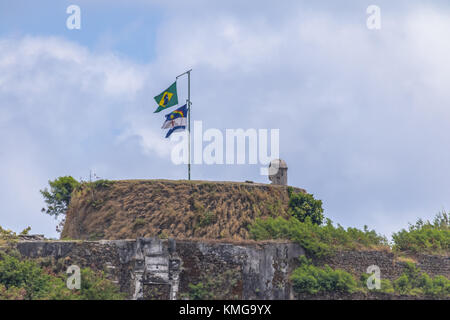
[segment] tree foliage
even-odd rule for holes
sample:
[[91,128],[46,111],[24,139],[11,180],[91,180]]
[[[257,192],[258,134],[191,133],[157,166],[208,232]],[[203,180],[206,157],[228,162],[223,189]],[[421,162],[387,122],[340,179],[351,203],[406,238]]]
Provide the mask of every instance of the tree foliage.
[[374,230],[370,230],[365,226],[364,230],[360,230],[356,228],[344,228],[340,225],[334,226],[331,220],[327,219],[325,224],[321,225],[312,222],[310,217],[307,217],[303,223],[293,217],[287,220],[280,217],[274,218],[270,218],[264,219],[257,219],[249,228],[250,234],[254,240],[283,239],[288,239],[299,243],[309,253],[319,257],[329,255],[338,249],[348,249],[350,250],[364,248],[370,248],[383,246],[387,246],[387,241],[385,237],[377,234]]
[[37,262],[27,259],[22,259],[17,255],[0,252],[0,300],[96,300],[108,300],[125,299],[124,294],[120,293],[118,287],[106,278],[104,274],[100,272],[95,272],[88,268],[81,269],[81,290],[69,290],[66,285],[66,275],[56,274],[49,270],[40,266]]
[[440,275],[436,276],[433,278],[421,271],[421,269],[417,267],[412,263],[406,263],[405,270],[402,275],[393,282],[394,287],[396,294],[404,294],[424,296],[428,296],[436,298],[446,298],[450,297],[450,280],[444,276]]
[[190,299],[195,300],[207,300],[211,298],[212,298],[212,293],[203,283],[199,282],[200,283],[196,284],[189,283],[188,288],[189,286],[189,295]]
[[301,222],[303,222],[309,217],[312,223],[319,225],[322,224],[324,218],[323,214],[322,201],[314,198],[312,194],[302,193],[297,193],[293,192],[292,186],[288,188],[289,196],[289,201],[288,205],[289,209],[289,213]]
[[408,230],[403,229],[392,236],[394,244],[392,248],[396,251],[402,252],[442,254],[448,254],[450,251],[450,218],[448,213],[444,212],[437,214],[432,222],[419,219],[415,224],[409,226]]
[[366,273],[362,274],[358,282],[353,275],[343,270],[337,269],[333,269],[327,265],[320,267],[313,265],[310,260],[303,256],[300,259],[300,267],[294,270],[291,276],[294,291],[298,293],[316,294],[325,293],[352,293],[356,292],[369,293],[381,293],[393,295],[405,295],[443,299],[448,299],[450,296],[450,280],[444,276],[440,275],[433,277],[424,272],[413,263],[406,263],[404,271],[399,277],[392,282],[388,279],[381,279],[381,285],[379,289],[368,290],[367,285],[367,280],[370,275]]
[[19,240],[19,235],[27,235],[31,229],[31,227],[28,227],[25,229],[18,235],[14,232],[13,231],[8,229],[3,229],[0,225],[0,246],[7,245],[11,245],[15,243],[15,242]]
[[313,294],[329,292],[354,293],[358,288],[357,283],[351,274],[343,270],[338,269],[334,270],[326,264],[323,268],[314,266],[309,259],[308,259],[303,256],[300,258],[301,266],[294,270],[291,276],[291,280],[293,284],[294,291],[298,293],[306,293]]
[[46,188],[40,191],[44,198],[47,208],[43,208],[42,211],[56,218],[61,215],[65,215],[71,199],[72,193],[80,184],[77,180],[70,176],[63,176],[65,177],[60,177],[52,181],[49,181],[50,190]]

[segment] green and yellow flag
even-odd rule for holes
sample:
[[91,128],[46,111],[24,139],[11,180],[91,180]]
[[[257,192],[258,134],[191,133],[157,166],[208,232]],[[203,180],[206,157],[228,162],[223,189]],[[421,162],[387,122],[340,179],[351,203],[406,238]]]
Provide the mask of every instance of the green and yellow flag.
[[176,81],[171,85],[171,86],[160,94],[154,97],[155,100],[158,105],[158,106],[157,110],[153,113],[156,113],[178,104]]

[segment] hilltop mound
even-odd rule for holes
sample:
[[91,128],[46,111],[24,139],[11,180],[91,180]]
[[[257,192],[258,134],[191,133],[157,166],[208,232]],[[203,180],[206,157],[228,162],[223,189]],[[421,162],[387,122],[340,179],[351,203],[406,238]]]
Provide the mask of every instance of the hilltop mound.
[[[287,217],[288,193],[286,186],[249,183],[172,180],[127,180],[125,181],[100,181],[84,185],[73,193],[67,214],[64,229],[60,237],[74,239],[123,239],[141,237],[165,237],[249,240],[248,226],[258,217],[278,216]],[[293,188],[297,192],[306,192],[301,189]]]

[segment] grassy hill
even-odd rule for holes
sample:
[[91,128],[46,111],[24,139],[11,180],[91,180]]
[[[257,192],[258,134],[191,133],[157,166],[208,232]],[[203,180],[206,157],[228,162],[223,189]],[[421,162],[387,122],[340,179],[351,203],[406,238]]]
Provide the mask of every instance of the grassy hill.
[[[248,226],[257,218],[282,216],[288,218],[287,209],[289,198],[286,186],[250,183],[171,180],[125,180],[123,181],[99,181],[83,185],[79,190],[74,191],[66,217],[66,222],[61,237],[73,239],[120,239],[157,236],[162,237],[222,239],[244,240],[249,239]],[[301,189],[293,188],[298,192],[306,192]]]

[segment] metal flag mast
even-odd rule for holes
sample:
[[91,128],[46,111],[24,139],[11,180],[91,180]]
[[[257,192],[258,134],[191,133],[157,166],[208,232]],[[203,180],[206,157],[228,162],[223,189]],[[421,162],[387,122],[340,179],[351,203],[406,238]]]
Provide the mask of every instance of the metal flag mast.
[[186,74],[187,74],[188,78],[188,97],[187,101],[188,107],[188,180],[191,180],[191,149],[190,142],[191,144],[190,127],[191,118],[190,113],[191,109],[190,90],[190,72],[193,70],[191,69],[181,74],[176,77],[176,81],[180,77]]

